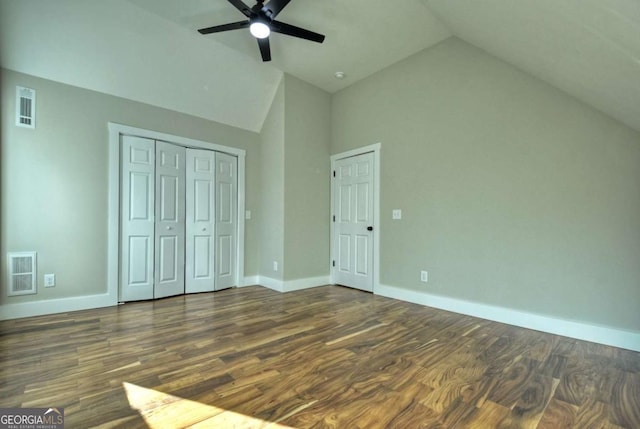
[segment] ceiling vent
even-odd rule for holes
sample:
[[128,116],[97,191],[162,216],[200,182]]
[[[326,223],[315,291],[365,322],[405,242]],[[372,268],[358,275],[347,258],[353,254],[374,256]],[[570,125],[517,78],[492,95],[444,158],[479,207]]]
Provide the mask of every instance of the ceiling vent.
[[36,93],[34,89],[18,86],[16,88],[16,126],[34,129],[35,127],[35,109]]
[[36,266],[36,252],[18,252],[14,253],[9,253],[7,258],[8,264],[8,295],[11,296],[31,294],[37,293],[36,284],[37,273]]

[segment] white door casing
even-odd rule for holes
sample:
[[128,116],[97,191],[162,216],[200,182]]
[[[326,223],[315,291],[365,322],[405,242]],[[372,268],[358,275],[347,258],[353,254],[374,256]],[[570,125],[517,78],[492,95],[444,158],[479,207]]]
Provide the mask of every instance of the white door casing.
[[185,231],[185,162],[186,148],[161,141],[156,141],[156,180],[155,195],[156,205],[155,262],[155,273],[154,298],[160,298],[184,293]]
[[367,291],[373,291],[374,253],[374,176],[375,161],[373,152],[369,152],[336,160],[334,166],[335,175],[332,188],[333,208],[333,253],[332,270],[334,283]]
[[207,150],[187,149],[186,154],[186,243],[185,292],[190,293],[214,291],[215,277],[214,257],[215,239],[214,229],[215,225],[215,152]]
[[215,205],[216,209],[215,240],[216,244],[215,251],[216,264],[215,269],[216,273],[215,290],[218,290],[238,285],[236,276],[238,231],[238,195],[237,158],[228,154],[215,152],[215,172],[216,178]]
[[130,136],[121,136],[121,153],[120,234],[121,249],[120,292],[120,300],[125,301],[153,299],[154,281],[155,206],[155,140]]

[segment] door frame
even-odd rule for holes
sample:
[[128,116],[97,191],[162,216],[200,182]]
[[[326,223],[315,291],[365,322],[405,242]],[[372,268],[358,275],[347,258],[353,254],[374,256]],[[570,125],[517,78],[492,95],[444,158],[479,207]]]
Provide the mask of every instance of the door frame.
[[118,297],[120,303],[119,276],[120,265],[119,256],[120,203],[120,135],[128,135],[162,141],[186,147],[209,150],[226,153],[237,157],[238,198],[237,227],[236,271],[235,275],[237,286],[245,286],[244,265],[245,205],[245,163],[246,151],[244,150],[217,144],[120,124],[109,121],[108,126],[109,139],[108,152],[108,195],[107,266],[107,295]]
[[[374,188],[373,197],[373,266],[373,279],[372,292],[375,294],[380,282],[380,163],[381,143],[376,143],[337,154],[331,155],[331,175],[335,170],[335,165],[338,160],[368,153],[373,153],[374,157],[374,173],[373,184]],[[335,272],[336,268],[332,264],[336,257],[335,244],[336,246],[335,231],[333,217],[335,213],[334,201],[335,193],[335,181],[332,176],[331,184],[330,201],[330,256],[329,261],[330,279],[330,283],[334,284]]]

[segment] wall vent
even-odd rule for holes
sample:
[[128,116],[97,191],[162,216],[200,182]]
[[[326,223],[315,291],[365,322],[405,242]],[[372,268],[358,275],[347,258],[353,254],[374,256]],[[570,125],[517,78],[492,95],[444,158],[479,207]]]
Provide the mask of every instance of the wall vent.
[[8,264],[8,289],[7,294],[10,296],[33,294],[37,293],[36,284],[37,286],[36,252],[17,252],[13,253],[9,253],[7,258]]
[[35,111],[36,93],[34,89],[18,86],[16,88],[16,126],[34,129],[35,127]]

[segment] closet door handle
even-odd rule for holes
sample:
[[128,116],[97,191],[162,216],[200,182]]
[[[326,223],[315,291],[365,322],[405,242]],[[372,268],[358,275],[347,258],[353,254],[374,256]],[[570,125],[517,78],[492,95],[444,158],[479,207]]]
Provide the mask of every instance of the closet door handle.
[[167,226],[166,228],[167,230],[171,230],[174,228],[170,226]]

